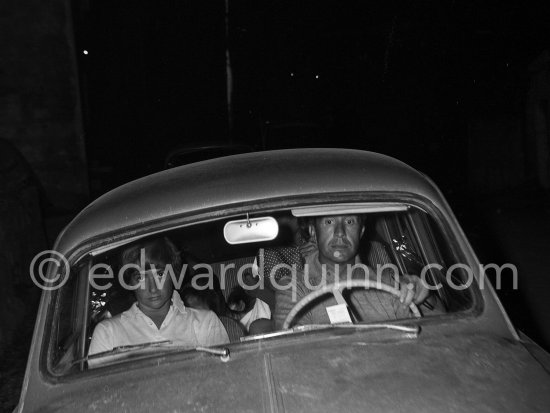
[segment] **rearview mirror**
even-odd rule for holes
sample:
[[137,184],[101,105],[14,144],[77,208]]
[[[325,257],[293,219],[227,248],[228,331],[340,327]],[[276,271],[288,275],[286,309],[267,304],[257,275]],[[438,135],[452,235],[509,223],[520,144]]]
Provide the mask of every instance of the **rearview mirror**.
[[258,217],[260,218],[255,218],[230,221],[225,224],[224,229],[224,236],[226,241],[231,245],[273,240],[278,236],[279,227],[277,221],[272,217]]

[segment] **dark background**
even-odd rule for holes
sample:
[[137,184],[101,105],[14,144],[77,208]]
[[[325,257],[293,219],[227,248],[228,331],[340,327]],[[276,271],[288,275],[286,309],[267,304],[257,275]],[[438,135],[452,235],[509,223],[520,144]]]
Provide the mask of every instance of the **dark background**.
[[[445,193],[482,262],[515,263],[519,270],[519,290],[513,290],[508,282],[498,293],[513,323],[550,350],[550,274],[550,195],[550,43],[550,2],[449,0],[413,1],[210,0],[1,0],[0,5],[0,263],[3,292],[0,309],[0,410],[12,410],[19,394],[40,291],[30,282],[27,266],[37,252],[51,247],[60,230],[81,208],[106,191],[131,180],[163,169],[166,156],[175,147],[205,145],[209,143],[244,144],[255,150],[289,147],[345,147],[376,151],[393,156],[428,174]],[[228,76],[226,52],[231,62]]]
[[[244,142],[260,149],[284,146],[344,146],[391,154],[434,177],[445,190],[483,189],[501,190],[537,181],[524,117],[530,79],[528,65],[547,48],[549,7],[535,7],[519,1],[383,1],[229,1],[229,16],[225,25],[225,2],[130,0],[73,1],[86,139],[86,151],[94,193],[111,186],[159,169],[167,152],[176,145],[209,141]],[[290,126],[285,130],[297,140],[277,145],[279,135],[270,125],[313,124],[302,135]],[[226,47],[230,54],[232,74],[232,107],[230,120],[227,105]],[[98,167],[114,168],[108,179],[97,176]],[[262,134],[274,137],[262,145]]]

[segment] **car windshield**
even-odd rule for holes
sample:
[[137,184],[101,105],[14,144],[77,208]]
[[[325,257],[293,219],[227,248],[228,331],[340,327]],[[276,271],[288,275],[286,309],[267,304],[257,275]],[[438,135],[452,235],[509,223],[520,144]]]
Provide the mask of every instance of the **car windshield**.
[[[255,340],[282,340],[286,337],[329,327],[398,325],[397,330],[406,331],[424,318],[440,317],[470,309],[474,306],[476,296],[471,272],[445,224],[439,218],[412,204],[392,202],[341,211],[336,208],[301,208],[274,209],[213,219],[183,226],[116,247],[87,255],[72,267],[72,276],[56,296],[56,304],[48,365],[55,374],[83,371],[106,363],[95,363],[105,353],[110,360],[132,359],[111,356],[138,350],[152,357],[166,349],[186,350],[206,347],[235,350]],[[273,239],[230,244],[223,228],[234,219],[250,220],[269,216],[276,220],[278,230]],[[414,287],[416,280],[422,282],[424,294],[413,306],[403,306],[401,302],[403,286]],[[177,259],[157,251],[159,240],[171,248]],[[189,322],[193,327],[186,330],[171,326],[174,317],[182,317],[179,326]],[[149,344],[169,340],[170,346]],[[157,310],[162,307],[167,309],[159,319]]]

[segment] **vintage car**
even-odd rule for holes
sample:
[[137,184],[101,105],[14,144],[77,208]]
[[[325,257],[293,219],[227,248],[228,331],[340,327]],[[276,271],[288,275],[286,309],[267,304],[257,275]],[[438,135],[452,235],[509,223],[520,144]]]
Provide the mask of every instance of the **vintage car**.
[[[48,260],[47,273],[33,278],[44,285],[18,411],[114,411],[266,411],[273,412],[288,411],[548,411],[550,404],[550,356],[515,330],[502,307],[477,258],[443,196],[430,179],[400,161],[376,153],[339,149],[297,149],[243,154],[195,163],[157,173],[127,184],[100,197],[81,212],[61,233]],[[278,252],[296,251],[297,233],[319,216],[364,216],[365,230],[359,246],[359,258],[371,269],[393,268],[397,283],[406,274],[421,274],[430,291],[428,298],[402,319],[336,321],[330,324],[294,324],[293,317],[308,306],[309,297],[297,303],[282,329],[254,334],[235,334],[232,323],[225,323],[231,342],[227,345],[203,348],[187,348],[168,341],[138,343],[87,356],[94,328],[110,311],[115,318],[125,300],[119,284],[106,270],[116,268],[121,248],[153,237],[168,236],[188,260],[224,279],[220,284],[224,297],[239,283],[257,300],[265,301],[273,312],[277,305],[274,282],[277,272],[268,273],[257,257],[278,257],[286,266],[291,255]],[[348,300],[348,287],[365,292],[382,287],[382,294],[399,294],[398,288],[369,282],[368,276],[364,281],[353,279],[326,285],[323,291]],[[102,277],[91,282],[91,268],[103,268]],[[266,281],[251,287],[250,279]],[[502,283],[508,282],[509,274],[502,273]]]

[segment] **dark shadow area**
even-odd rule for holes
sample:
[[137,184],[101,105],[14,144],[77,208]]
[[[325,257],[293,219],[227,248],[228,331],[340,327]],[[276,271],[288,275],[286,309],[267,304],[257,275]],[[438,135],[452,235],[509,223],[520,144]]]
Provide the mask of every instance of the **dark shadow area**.
[[13,338],[12,344],[2,352],[2,356],[0,360],[0,411],[5,412],[11,412],[16,406],[18,402],[29,352],[37,309],[37,302],[27,307],[28,314],[23,319],[18,329]]
[[488,277],[496,291],[515,327],[521,330],[548,350],[550,346],[550,330],[548,326],[548,320],[550,316],[550,305],[546,299],[549,283],[548,269],[550,265],[548,230],[550,232],[550,198],[547,193],[536,191],[516,191],[505,194],[489,196],[475,195],[465,198],[450,198],[449,202],[482,264],[486,265],[492,263],[500,267],[507,263],[517,266],[517,288],[514,288],[513,273],[508,268],[501,272],[501,288],[496,288],[497,283],[495,271],[488,271]]

